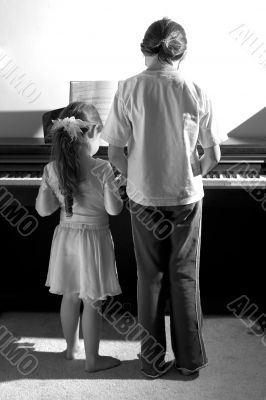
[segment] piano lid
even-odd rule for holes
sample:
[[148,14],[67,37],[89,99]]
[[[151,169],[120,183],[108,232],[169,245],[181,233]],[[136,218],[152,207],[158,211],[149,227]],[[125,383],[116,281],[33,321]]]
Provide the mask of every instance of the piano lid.
[[266,138],[260,137],[229,137],[226,141],[220,144],[222,156],[233,155],[246,156],[248,155],[260,157],[262,155],[264,159],[266,156]]
[[226,146],[235,147],[233,146],[240,147],[258,147],[256,148],[266,147],[266,136],[265,138],[261,137],[229,137],[226,141],[221,144],[221,146],[223,146],[228,147]]

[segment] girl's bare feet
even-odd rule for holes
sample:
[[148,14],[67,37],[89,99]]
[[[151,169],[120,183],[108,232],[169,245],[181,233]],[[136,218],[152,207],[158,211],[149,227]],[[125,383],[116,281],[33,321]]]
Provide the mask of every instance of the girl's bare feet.
[[86,361],[85,366],[85,371],[90,372],[96,372],[102,370],[113,368],[118,366],[122,363],[121,362],[120,360],[109,356],[102,356],[98,355],[96,358],[92,358],[88,361]]
[[73,360],[77,359],[78,355],[82,348],[83,347],[79,345],[77,346],[72,348],[68,348],[62,353],[65,359],[69,360]]

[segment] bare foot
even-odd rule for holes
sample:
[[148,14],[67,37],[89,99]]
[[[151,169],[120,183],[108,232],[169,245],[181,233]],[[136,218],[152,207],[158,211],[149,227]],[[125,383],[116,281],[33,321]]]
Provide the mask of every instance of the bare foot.
[[98,355],[97,358],[92,361],[86,361],[85,366],[85,371],[90,372],[96,372],[102,370],[113,368],[118,366],[121,364],[120,360],[109,356],[102,356]]
[[62,353],[65,359],[69,360],[73,360],[77,359],[79,353],[82,348],[83,347],[79,345],[79,346],[72,348],[68,348],[64,351]]

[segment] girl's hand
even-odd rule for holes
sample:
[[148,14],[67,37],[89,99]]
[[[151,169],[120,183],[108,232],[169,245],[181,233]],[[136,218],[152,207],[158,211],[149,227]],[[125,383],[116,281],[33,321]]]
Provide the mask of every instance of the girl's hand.
[[124,177],[121,173],[117,175],[114,180],[117,187],[120,188],[122,186],[126,186],[126,177]]
[[123,201],[127,199],[126,186],[126,177],[125,177],[120,173],[115,177],[114,181],[118,189],[120,195]]

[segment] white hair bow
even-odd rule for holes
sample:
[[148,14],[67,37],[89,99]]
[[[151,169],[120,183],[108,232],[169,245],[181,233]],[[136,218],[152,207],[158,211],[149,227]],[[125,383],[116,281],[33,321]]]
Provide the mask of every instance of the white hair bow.
[[67,117],[63,119],[52,120],[53,124],[51,131],[52,132],[62,128],[68,133],[71,138],[71,141],[79,139],[78,138],[78,133],[82,134],[83,133],[81,129],[82,128],[87,128],[92,125],[90,122],[85,121],[78,119],[77,119],[73,116],[71,117]]

